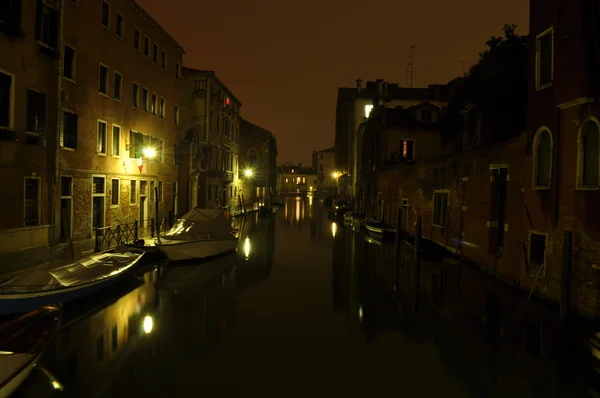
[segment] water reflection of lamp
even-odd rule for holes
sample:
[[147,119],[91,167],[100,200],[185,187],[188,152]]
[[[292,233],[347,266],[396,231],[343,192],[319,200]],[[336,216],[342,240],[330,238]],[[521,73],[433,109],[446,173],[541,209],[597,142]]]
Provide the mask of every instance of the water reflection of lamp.
[[337,224],[334,222],[332,222],[331,231],[332,229],[332,236],[335,238],[337,230]]
[[358,312],[359,320],[362,321],[363,317],[363,311],[362,306],[360,306]]
[[143,329],[146,334],[150,334],[153,328],[153,320],[151,316],[150,315],[146,315],[143,321]]
[[247,260],[249,258],[250,250],[250,242],[249,237],[247,237],[245,238],[244,247],[244,252]]
[[299,222],[300,220],[300,202],[297,198],[296,203],[296,221]]
[[310,195],[308,196],[309,200],[309,206],[312,206],[313,202],[313,195]]

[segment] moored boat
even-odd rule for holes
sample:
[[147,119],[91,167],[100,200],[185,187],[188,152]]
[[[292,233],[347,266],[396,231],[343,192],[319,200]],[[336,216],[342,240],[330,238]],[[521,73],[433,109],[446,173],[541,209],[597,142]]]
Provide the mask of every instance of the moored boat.
[[127,253],[98,253],[84,258],[71,264],[49,269],[34,268],[31,272],[25,272],[5,282],[0,285],[0,314],[8,314],[25,313],[49,304],[64,303],[90,295],[116,283],[127,277],[144,253],[125,252]]
[[393,236],[395,233],[395,229],[391,228],[387,226],[383,223],[377,221],[371,218],[365,220],[364,226],[370,234],[378,238],[387,238]]
[[2,327],[0,331],[0,398],[8,398],[26,380],[46,347],[53,337],[60,323],[61,308],[57,304],[43,307],[2,323]]
[[230,222],[221,210],[195,208],[179,218],[173,227],[164,235],[156,240],[156,247],[172,261],[180,261],[196,259],[205,259],[233,251],[237,248],[238,240],[237,231],[232,228]]

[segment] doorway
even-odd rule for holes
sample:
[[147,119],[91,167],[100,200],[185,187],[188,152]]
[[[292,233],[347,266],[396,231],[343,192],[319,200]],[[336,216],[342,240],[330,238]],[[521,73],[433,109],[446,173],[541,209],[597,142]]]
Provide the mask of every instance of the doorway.
[[95,228],[104,228],[104,197],[94,196],[92,203],[92,214],[93,212],[92,221],[92,226],[95,230]]

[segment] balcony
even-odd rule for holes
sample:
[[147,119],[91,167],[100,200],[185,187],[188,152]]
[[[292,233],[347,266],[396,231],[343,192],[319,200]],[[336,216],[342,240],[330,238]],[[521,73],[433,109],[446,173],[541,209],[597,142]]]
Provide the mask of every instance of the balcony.
[[233,182],[234,178],[233,171],[229,170],[228,170],[224,172],[224,181],[227,183]]

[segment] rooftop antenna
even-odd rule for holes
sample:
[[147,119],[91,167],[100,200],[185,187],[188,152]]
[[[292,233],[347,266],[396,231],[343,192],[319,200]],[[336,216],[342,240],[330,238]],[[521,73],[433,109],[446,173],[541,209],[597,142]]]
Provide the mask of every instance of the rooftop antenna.
[[415,57],[414,50],[416,48],[420,46],[418,45],[411,45],[410,48],[410,52],[409,59],[406,70],[406,80],[405,85],[408,87],[412,88],[414,85],[414,75],[417,71],[415,67],[416,67],[416,63],[414,61],[414,55]]

